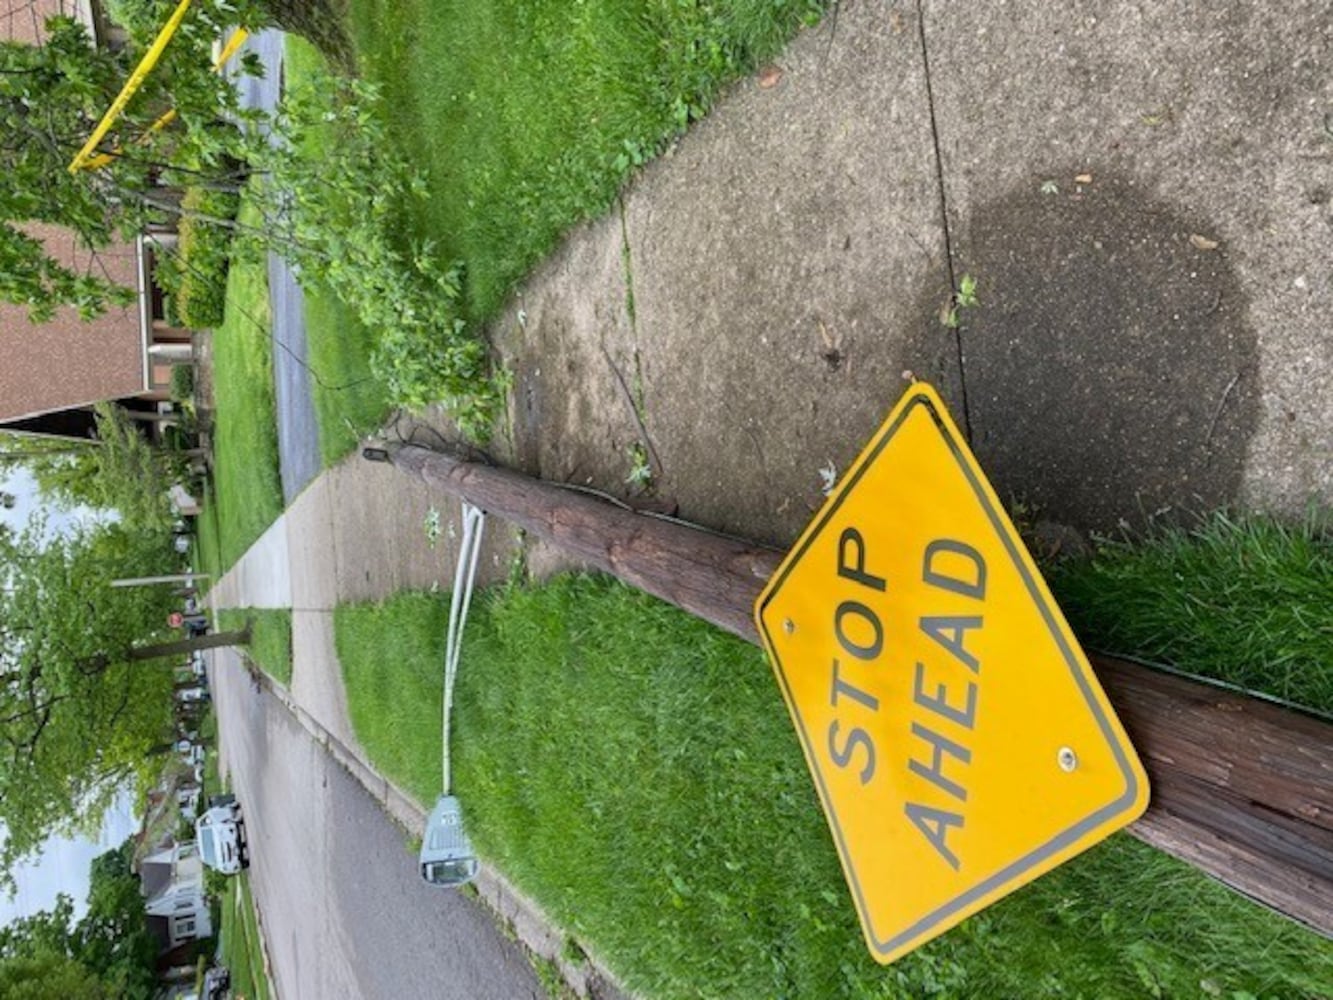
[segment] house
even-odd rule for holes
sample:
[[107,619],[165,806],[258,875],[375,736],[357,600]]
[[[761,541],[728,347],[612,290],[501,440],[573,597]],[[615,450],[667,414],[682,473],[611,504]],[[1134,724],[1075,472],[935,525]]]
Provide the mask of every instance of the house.
[[149,931],[158,940],[160,956],[170,956],[183,946],[213,935],[211,917],[205,894],[202,862],[192,841],[166,847],[140,861],[139,871]]
[[[0,302],[0,429],[85,438],[94,428],[92,403],[117,400],[133,414],[156,421],[160,403],[167,400],[172,365],[193,359],[192,332],[168,324],[163,297],[150,280],[157,254],[164,252],[176,237],[170,232],[147,232],[131,242],[118,242],[95,252],[78,244],[72,231],[57,226],[32,223],[22,228],[45,244],[51,256],[74,271],[96,273],[137,292],[137,301],[129,307],[114,307],[92,322],[81,322],[73,309],[61,309],[49,324],[32,325],[26,307]],[[59,14],[73,16],[90,26],[96,39],[106,38],[105,22],[95,0],[0,0],[0,38],[39,45],[47,17]]]

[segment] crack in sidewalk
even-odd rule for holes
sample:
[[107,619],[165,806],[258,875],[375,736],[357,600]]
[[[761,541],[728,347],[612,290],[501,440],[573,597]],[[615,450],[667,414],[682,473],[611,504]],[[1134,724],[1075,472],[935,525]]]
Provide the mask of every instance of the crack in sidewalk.
[[[935,163],[940,216],[945,245],[947,274],[952,294],[956,295],[959,287],[954,268],[954,259],[949,220],[943,165],[924,22],[924,0],[916,0],[918,30]],[[961,327],[956,327],[951,331],[954,339],[958,368],[964,433],[969,443],[973,439],[967,388],[967,381]]]

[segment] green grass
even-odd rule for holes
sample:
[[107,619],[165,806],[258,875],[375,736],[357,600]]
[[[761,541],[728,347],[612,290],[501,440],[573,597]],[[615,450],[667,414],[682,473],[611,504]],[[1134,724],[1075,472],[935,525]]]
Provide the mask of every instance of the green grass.
[[[655,600],[603,579],[570,577],[542,587],[486,594],[473,605],[457,692],[455,779],[477,848],[642,996],[963,997],[1317,996],[1333,979],[1333,945],[1220,887],[1193,870],[1124,836],[1115,837],[885,970],[868,958],[827,830],[782,701],[761,652]],[[336,633],[354,727],[376,765],[428,803],[439,789],[440,677],[448,598],[419,594],[337,612]]]
[[[262,259],[235,260],[228,271],[226,319],[212,336],[215,413],[214,422],[214,476],[209,516],[215,519],[217,531],[217,556],[220,569],[227,570],[281,513],[284,506],[279,472],[276,416],[266,264]],[[246,225],[258,225],[258,215],[243,204],[240,219]]]
[[779,50],[801,25],[819,20],[823,0],[674,0],[480,3],[463,0],[369,0],[349,5],[348,24],[363,75],[382,85],[392,134],[410,160],[426,173],[430,196],[413,209],[414,235],[434,241],[441,259],[465,261],[467,310],[473,321],[493,316],[514,284],[542,259],[570,225],[605,212],[626,176],[709,108],[723,86]]
[[336,646],[347,690],[349,713],[356,734],[378,767],[423,802],[431,802],[439,793],[442,781],[440,743],[445,630],[449,604],[438,595],[407,593],[383,603],[338,608],[335,614]]
[[251,623],[252,631],[251,641],[247,650],[248,655],[261,669],[286,686],[290,686],[292,677],[292,615],[289,609],[265,609],[248,608],[222,610],[219,614],[219,622],[222,630],[242,629],[247,621]]
[[231,995],[249,1000],[267,1000],[272,995],[271,986],[264,972],[261,940],[247,876],[243,874],[230,878],[227,892],[222,902],[221,939],[222,963],[231,970]]
[[[319,428],[321,458],[327,468],[356,447],[361,437],[377,428],[391,408],[384,385],[370,373],[370,356],[375,343],[371,332],[359,322],[353,311],[325,289],[305,290],[305,314],[309,363],[312,374],[312,391]],[[327,68],[324,58],[311,44],[295,36],[287,36],[284,71],[286,88],[295,89]],[[319,156],[319,136],[307,138],[308,155]]]
[[1192,528],[1160,528],[1150,538],[1150,543],[1104,542],[1092,559],[1061,564],[1050,571],[1050,583],[1077,634],[1089,645],[1108,652],[1137,656],[1326,712],[1333,712],[1333,536],[1315,515],[1295,525],[1269,519],[1215,514]]
[[321,459],[325,467],[332,465],[356,447],[363,437],[380,426],[391,407],[383,384],[370,373],[369,360],[374,345],[371,336],[349,308],[327,291],[318,290],[306,293],[305,304],[309,362],[315,377],[312,388],[319,430]]
[[218,580],[222,572],[221,538],[216,506],[211,485],[207,483],[200,498],[202,507],[195,524],[195,536],[192,565],[196,571],[208,574],[207,579],[196,582],[200,592],[207,592]]
[[218,726],[215,712],[210,708],[204,716],[200,728],[200,739],[207,750],[204,760],[202,796],[206,802],[208,796],[221,793],[223,789],[218,763],[219,752],[218,745]]

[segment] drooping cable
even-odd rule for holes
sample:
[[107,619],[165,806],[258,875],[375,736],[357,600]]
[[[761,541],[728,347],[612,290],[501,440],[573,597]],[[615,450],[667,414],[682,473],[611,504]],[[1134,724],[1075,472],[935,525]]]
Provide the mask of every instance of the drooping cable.
[[464,500],[462,507],[462,531],[459,548],[446,642],[443,703],[442,736],[442,768],[444,793],[449,794],[451,790],[450,729],[454,685],[460,657],[464,626],[472,597],[475,574],[484,530],[485,512]]

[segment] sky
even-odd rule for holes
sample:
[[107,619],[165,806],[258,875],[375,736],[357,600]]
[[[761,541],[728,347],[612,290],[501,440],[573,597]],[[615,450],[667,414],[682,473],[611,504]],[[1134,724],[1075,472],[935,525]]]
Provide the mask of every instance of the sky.
[[[12,899],[0,890],[0,927],[17,918],[53,907],[57,893],[63,892],[74,898],[76,916],[84,911],[89,883],[89,864],[95,857],[120,844],[138,828],[138,820],[133,814],[133,798],[126,789],[118,797],[106,816],[99,836],[95,839],[53,837],[46,842],[40,857],[14,870],[18,890]],[[90,510],[65,512],[43,506],[31,476],[23,469],[0,471],[0,490],[14,494],[17,501],[13,511],[0,508],[0,521],[20,529],[35,512],[46,512],[49,531],[59,531],[93,515]],[[0,838],[5,829],[0,825]]]
[[0,927],[15,919],[53,908],[58,893],[64,893],[74,898],[76,919],[84,913],[89,885],[89,865],[94,858],[119,845],[138,830],[139,822],[133,811],[133,795],[127,788],[121,792],[106,815],[97,839],[52,837],[46,841],[40,856],[31,862],[17,866],[13,873],[18,889],[12,899],[0,890]]
[[67,512],[42,502],[35,482],[29,472],[23,467],[14,467],[9,469],[0,469],[0,491],[12,493],[16,499],[15,509],[9,510],[0,507],[0,523],[7,523],[17,530],[24,526],[33,514],[42,513],[47,517],[49,531],[57,532],[98,516],[89,508],[77,508]]

